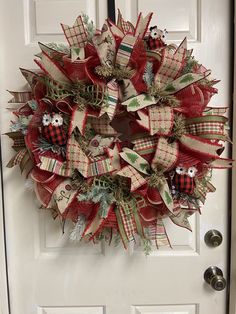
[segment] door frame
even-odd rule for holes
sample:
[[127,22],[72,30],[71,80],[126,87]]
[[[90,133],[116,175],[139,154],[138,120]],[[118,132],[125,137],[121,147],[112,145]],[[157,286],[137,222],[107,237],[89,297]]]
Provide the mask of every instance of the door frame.
[[3,167],[2,158],[1,133],[0,135],[0,314],[10,314],[10,308],[9,289],[8,276],[7,265],[6,244],[5,220],[4,204],[3,185]]
[[[236,219],[236,210],[235,212],[236,204],[236,167],[234,166],[231,172],[231,226],[230,249],[230,256],[231,254],[230,263],[230,267],[229,298],[229,314],[236,314],[236,244],[235,246],[236,240],[236,227],[235,223]],[[232,101],[233,105],[233,108],[231,113],[233,116],[231,124],[232,128],[232,139],[235,144],[236,142],[236,26],[235,22],[236,14],[236,0],[234,0],[234,27],[233,25],[234,30],[234,34],[232,37],[234,41],[233,59],[234,65],[233,64],[234,69],[233,80],[233,97]],[[236,161],[236,145],[234,145],[232,149],[232,158]]]

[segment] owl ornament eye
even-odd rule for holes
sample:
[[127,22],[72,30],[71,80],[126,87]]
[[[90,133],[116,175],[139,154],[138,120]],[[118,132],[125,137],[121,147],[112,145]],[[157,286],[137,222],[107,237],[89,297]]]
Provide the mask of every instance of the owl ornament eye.
[[63,124],[63,117],[59,114],[56,113],[55,115],[54,113],[51,121],[52,125],[56,127],[64,125]]
[[189,170],[187,172],[188,176],[192,178],[195,177],[195,176],[197,172],[197,168],[195,167],[191,167],[187,169]]
[[43,126],[48,126],[51,122],[51,117],[49,113],[45,113],[42,118],[42,122]]
[[176,169],[176,173],[180,175],[182,175],[186,174],[187,171],[185,167],[181,166],[177,166]]

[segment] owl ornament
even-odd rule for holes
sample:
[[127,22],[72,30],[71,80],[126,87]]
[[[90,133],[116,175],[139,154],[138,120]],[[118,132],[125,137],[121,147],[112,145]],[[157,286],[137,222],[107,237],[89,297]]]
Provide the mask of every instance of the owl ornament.
[[45,113],[42,118],[42,133],[43,137],[47,139],[50,143],[61,146],[65,145],[67,141],[67,139],[65,131],[63,127],[63,119],[62,115],[58,113],[54,113],[50,114],[49,113]]
[[173,177],[173,182],[174,190],[178,191],[180,193],[191,194],[189,195],[193,194],[195,186],[195,183],[194,178],[197,172],[197,168],[193,166],[188,168],[186,168],[182,166],[177,166],[175,172],[174,179]]
[[162,30],[158,29],[157,26],[150,27],[150,32],[149,36],[147,40],[147,45],[149,50],[153,50],[161,48],[166,46],[166,41],[167,33],[168,33],[166,29]]

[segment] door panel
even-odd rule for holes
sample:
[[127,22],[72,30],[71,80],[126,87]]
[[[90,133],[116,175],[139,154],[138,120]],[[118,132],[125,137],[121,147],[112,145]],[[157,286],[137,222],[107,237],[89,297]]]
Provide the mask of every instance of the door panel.
[[120,0],[115,2],[116,4],[123,14],[123,17],[128,20],[135,21],[139,12],[143,12],[143,15],[153,11],[153,22],[158,24],[159,29],[168,29],[168,35],[169,40],[181,40],[186,36],[190,42],[195,42],[200,40],[201,12],[200,0],[154,0],[142,1],[137,0],[131,1]]
[[[125,252],[122,247],[114,248],[103,243],[98,245],[76,244],[70,242],[68,236],[71,226],[67,225],[63,235],[59,222],[53,220],[49,213],[37,209],[38,205],[35,201],[33,194],[25,189],[24,180],[20,175],[20,170],[4,168],[4,186],[7,238],[7,250],[12,314],[149,314],[210,314],[226,314],[226,291],[216,293],[203,282],[203,272],[211,265],[219,266],[227,276],[227,190],[227,171],[218,171],[214,173],[213,182],[217,189],[216,193],[209,196],[200,216],[196,215],[191,218],[192,233],[177,227],[167,219],[165,223],[173,248],[154,249],[150,256],[146,258],[138,244]],[[7,102],[10,98],[5,90],[23,90],[25,83],[18,70],[19,66],[26,68],[34,68],[33,55],[39,52],[36,42],[65,42],[59,23],[72,25],[76,16],[83,11],[100,27],[107,13],[106,0],[78,0],[10,0],[4,2],[4,9],[0,14],[3,22],[2,33],[2,49],[0,53],[2,68],[0,76],[1,84],[1,133],[8,132],[11,115],[6,108],[10,106]],[[155,0],[135,1],[120,0],[115,3],[122,10],[124,18],[135,21],[139,11],[154,11],[155,15],[152,24],[169,31],[169,40],[178,43],[187,35],[189,48],[194,48],[194,55],[205,65],[213,69],[213,77],[222,79],[218,85],[219,93],[210,104],[221,106],[230,104],[230,39],[229,35],[230,1],[212,0]],[[224,241],[220,247],[211,249],[204,244],[204,235],[210,229],[217,229],[223,233]],[[3,135],[2,140],[4,167],[12,155],[9,139]]]

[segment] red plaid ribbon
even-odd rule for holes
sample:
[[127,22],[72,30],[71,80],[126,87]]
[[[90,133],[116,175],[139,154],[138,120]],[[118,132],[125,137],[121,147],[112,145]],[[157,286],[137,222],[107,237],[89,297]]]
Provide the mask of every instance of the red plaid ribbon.
[[132,141],[132,142],[134,145],[133,150],[138,153],[138,154],[142,156],[143,155],[151,154],[151,153],[155,152],[157,143],[158,141],[158,137],[154,136],[149,136],[138,139]]
[[77,169],[84,177],[88,177],[88,168],[89,160],[85,153],[82,150],[79,144],[76,140],[74,136],[74,134],[72,134],[67,143],[67,150],[66,154],[67,166],[66,166],[68,173],[70,173],[75,169]]
[[179,147],[177,142],[169,143],[168,144],[168,139],[164,138],[165,137],[160,137],[157,144],[155,155],[152,161],[151,165],[153,169],[159,168],[164,170],[166,171],[172,168],[176,162],[178,158]]
[[168,83],[174,80],[177,76],[181,70],[183,66],[183,62],[186,54],[186,39],[184,39],[184,40],[180,45],[174,54],[171,50],[164,49],[163,52],[162,60],[161,65],[155,77],[155,81],[161,85]]
[[97,133],[103,135],[116,135],[118,134],[116,130],[111,127],[110,122],[111,122],[108,116],[107,115],[103,115],[103,116],[99,118],[95,117],[88,117],[88,123],[90,123],[92,127],[95,131]]
[[83,21],[81,16],[78,16],[73,26],[71,27],[67,25],[63,24],[61,24],[63,31],[65,35],[70,46],[84,47],[87,41],[87,35],[86,31],[84,27]]
[[127,214],[126,213],[124,209],[125,208],[120,207],[119,210],[122,221],[126,236],[127,236],[128,241],[134,241],[134,236],[136,232],[136,226],[134,217],[132,213],[133,212],[131,212]]
[[173,127],[174,121],[174,115],[173,110],[169,107],[165,106],[167,107],[152,107],[147,110],[149,110],[150,128],[150,135],[158,134],[160,136],[165,135],[163,136],[167,136],[170,135]]
[[206,115],[199,118],[195,118],[189,119],[186,120],[185,127],[186,133],[205,138],[210,139],[219,139],[224,140],[226,139],[225,126],[228,120],[227,117],[210,115],[210,116]]
[[23,161],[25,156],[26,156],[28,152],[27,153],[27,149],[21,149],[23,150],[19,150],[15,156],[8,162],[7,167],[11,168],[12,167],[17,166],[15,165],[20,165],[22,161]]
[[119,175],[125,177],[130,178],[131,182],[131,192],[132,192],[140,187],[146,183],[146,180],[141,176],[137,170],[130,165],[126,166],[121,170],[118,173],[117,171],[117,175]]

